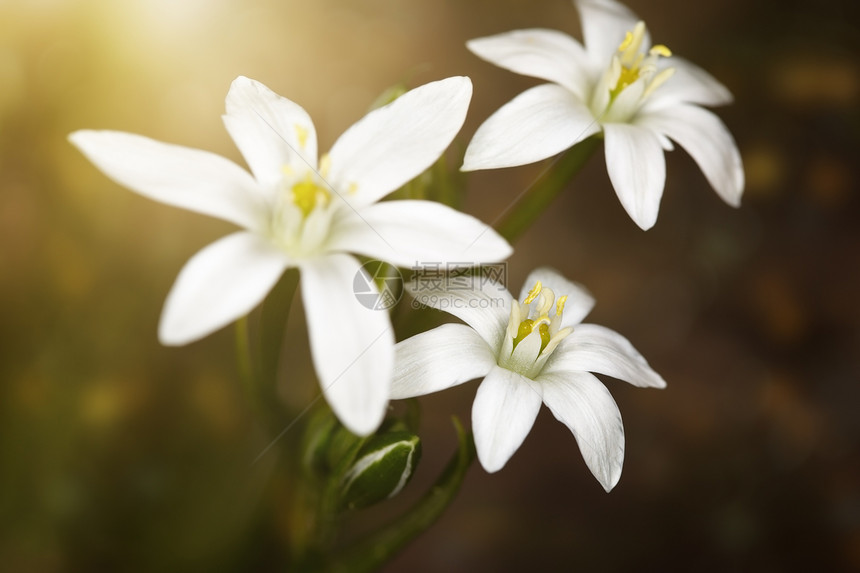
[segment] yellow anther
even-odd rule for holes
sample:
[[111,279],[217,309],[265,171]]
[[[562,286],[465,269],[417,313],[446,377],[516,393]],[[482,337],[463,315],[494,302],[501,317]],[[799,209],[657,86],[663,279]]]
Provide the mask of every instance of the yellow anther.
[[568,297],[567,295],[562,295],[564,296],[559,297],[556,303],[556,315],[561,316],[563,312],[564,307]]
[[348,194],[353,195],[358,192],[358,184],[354,182],[353,182],[349,184],[347,191]]
[[619,52],[623,52],[627,50],[633,42],[633,35],[631,31],[627,31],[625,34],[625,38],[619,46],[618,49]]
[[527,296],[523,302],[525,304],[529,304],[533,302],[537,298],[540,293],[542,289],[542,284],[540,280],[538,280],[533,288],[529,292]]
[[654,46],[649,50],[649,54],[669,58],[672,54],[671,50],[667,46],[660,44]]
[[309,134],[309,130],[306,128],[296,123],[294,126],[299,146],[302,148],[306,147],[307,141]]

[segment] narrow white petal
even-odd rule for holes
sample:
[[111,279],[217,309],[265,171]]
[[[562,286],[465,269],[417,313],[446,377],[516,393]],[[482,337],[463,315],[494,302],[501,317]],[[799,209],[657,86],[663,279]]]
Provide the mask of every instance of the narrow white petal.
[[447,312],[462,320],[476,331],[496,354],[499,350],[507,327],[512,301],[510,293],[499,283],[478,277],[464,281],[450,279],[443,275],[435,277],[436,267],[431,267],[428,276],[417,275],[406,287],[416,303]]
[[685,149],[696,162],[713,188],[727,204],[739,207],[744,186],[744,173],[741,157],[733,137],[721,120],[712,112],[694,105],[678,105],[641,115],[636,120],[637,124],[661,133],[674,140]]
[[458,324],[446,324],[402,341],[395,346],[395,360],[394,379],[391,392],[391,399],[409,398],[436,392],[486,375],[495,366],[495,356],[487,344],[471,327]]
[[562,373],[570,371],[584,371],[607,375],[630,383],[635,386],[644,387],[664,388],[666,384],[662,377],[651,368],[646,360],[625,337],[614,331],[605,327],[593,324],[579,324],[559,345],[544,367],[544,372]]
[[166,345],[182,345],[192,342],[209,334],[246,314],[262,301],[290,263],[287,256],[260,236],[246,232],[239,232],[224,237],[202,249],[189,260],[179,274],[165,302],[159,326],[159,340]]
[[308,327],[312,358],[324,395],[338,418],[350,431],[359,435],[367,435],[373,432],[382,421],[388,401],[393,370],[394,350],[394,338],[388,313],[383,310],[371,310],[360,303],[352,290],[356,273],[360,272],[360,262],[347,254],[334,254],[319,258],[301,262],[301,293]]
[[226,127],[258,181],[268,187],[277,185],[283,176],[283,166],[291,166],[296,169],[317,169],[317,137],[311,118],[301,106],[275,93],[260,82],[241,76],[233,81],[226,99],[226,114],[223,118]]
[[487,119],[477,130],[466,151],[462,170],[467,171],[517,166],[540,161],[565,150],[582,140],[599,131],[599,126],[586,105],[567,89],[555,84],[545,84],[528,89],[503,106]]
[[608,493],[617,483],[621,474],[625,444],[623,426],[620,413],[614,400],[604,385],[592,375],[584,373],[543,374],[538,378],[543,391],[543,400],[557,419],[567,426],[573,434],[578,444],[584,460],[591,471]]
[[[579,11],[583,32],[583,36],[586,50],[593,63],[600,66],[608,66],[611,57],[625,38],[626,32],[632,30],[639,19],[629,8],[612,0],[576,0],[576,5]],[[650,40],[647,33],[642,45],[649,46]]]
[[568,297],[564,306],[561,327],[575,326],[581,322],[594,306],[595,300],[583,285],[568,280],[554,269],[547,267],[540,267],[531,272],[522,287],[519,300],[524,300],[537,281],[541,281],[543,287],[548,287],[553,291],[557,299],[562,296]]
[[497,262],[507,258],[512,252],[510,245],[488,225],[473,217],[436,202],[416,200],[386,201],[368,206],[358,211],[342,211],[343,215],[334,223],[328,245],[329,249],[353,252],[386,261],[399,266],[409,267],[422,262],[431,262],[443,265],[455,262],[474,264]]
[[546,29],[524,29],[471,40],[466,43],[468,49],[481,58],[496,65],[519,74],[543,79],[565,87],[583,101],[589,97],[588,90],[591,83],[590,63],[582,45],[568,35],[558,31]]
[[659,139],[652,130],[638,126],[623,124],[604,124],[606,163],[608,173],[613,186],[624,208],[637,225],[646,230],[652,227],[656,221],[665,181],[665,160]]
[[160,142],[141,136],[122,132],[81,130],[71,134],[68,139],[83,152],[86,157],[115,182],[156,201],[223,219],[249,229],[257,229],[262,219],[259,206],[255,199],[258,193],[258,185],[251,175],[234,163],[213,153]]
[[472,426],[477,453],[479,460],[486,471],[492,473],[501,469],[520,446],[531,429],[539,411],[542,400],[541,388],[532,381],[514,372],[495,366],[479,386],[472,409]]
[[683,102],[708,106],[716,106],[728,104],[734,101],[732,95],[726,87],[705,70],[683,58],[674,55],[666,61],[666,67],[673,67],[675,71],[665,84],[655,91],[653,97],[655,105],[662,105],[663,99],[672,102]]
[[342,193],[342,198],[356,208],[372,203],[405,184],[430,166],[439,158],[462,127],[472,94],[472,84],[468,77],[452,77],[415,88],[384,107],[372,111],[342,134],[332,148],[330,154],[331,162],[330,183]]

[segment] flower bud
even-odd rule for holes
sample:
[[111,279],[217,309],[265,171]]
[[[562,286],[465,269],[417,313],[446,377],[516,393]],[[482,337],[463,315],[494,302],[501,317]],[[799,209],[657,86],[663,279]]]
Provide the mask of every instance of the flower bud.
[[343,476],[341,488],[341,503],[344,508],[355,509],[366,507],[395,496],[406,484],[412,476],[420,458],[421,452],[420,438],[415,434],[407,431],[394,431],[372,437],[362,448],[357,455],[352,465]]

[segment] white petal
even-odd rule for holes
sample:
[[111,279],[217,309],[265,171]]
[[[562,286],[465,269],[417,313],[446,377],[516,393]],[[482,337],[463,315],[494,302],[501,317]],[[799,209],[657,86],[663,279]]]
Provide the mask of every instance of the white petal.
[[542,160],[565,150],[598,131],[599,126],[586,105],[567,89],[554,84],[545,84],[528,89],[503,106],[492,115],[478,128],[465,153],[462,171],[518,166]]
[[568,280],[554,269],[547,267],[540,267],[531,272],[522,287],[519,300],[524,300],[537,281],[541,281],[543,287],[548,287],[553,291],[557,299],[561,296],[568,296],[563,311],[563,319],[561,323],[561,327],[575,326],[581,322],[594,306],[595,300],[583,285]]
[[628,124],[604,124],[606,163],[611,182],[624,208],[637,225],[646,230],[652,227],[656,221],[665,181],[665,160],[659,139],[651,130]]
[[179,274],[166,300],[159,325],[159,340],[166,345],[183,345],[201,338],[246,314],[262,301],[290,263],[287,256],[260,236],[246,232],[239,232],[224,237],[202,249],[189,260]]
[[486,471],[492,473],[501,469],[520,446],[531,429],[539,411],[542,399],[540,387],[530,380],[514,372],[495,366],[479,386],[472,409],[472,426],[477,453],[479,460]]
[[[583,32],[585,47],[593,63],[600,66],[608,66],[611,55],[615,53],[624,39],[627,31],[631,31],[639,19],[629,8],[617,2],[610,0],[576,0],[576,5],[579,11]],[[643,41],[643,46],[650,46],[650,40],[647,34]]]
[[283,179],[283,166],[290,166],[296,169],[317,169],[317,137],[311,118],[301,106],[276,94],[259,82],[240,76],[233,81],[226,99],[226,114],[223,118],[226,127],[258,181],[268,187],[276,185]]
[[458,324],[446,324],[403,340],[395,346],[395,367],[391,395],[392,399],[410,398],[436,392],[486,375],[495,365],[495,356],[485,341],[470,327]]
[[645,359],[626,338],[614,331],[605,327],[593,324],[580,324],[561,342],[544,367],[544,372],[564,373],[570,371],[584,371],[607,375],[630,383],[635,386],[644,387],[664,388],[666,384],[662,377],[653,370]]
[[258,186],[250,174],[232,162],[213,153],[160,142],[141,136],[122,132],[81,130],[73,133],[68,137],[96,166],[115,182],[156,201],[223,219],[249,229],[258,228],[262,218],[257,201]]
[[496,354],[499,351],[507,325],[512,301],[510,293],[499,283],[479,277],[473,277],[464,284],[448,278],[444,275],[434,276],[437,269],[434,266],[426,277],[418,273],[406,287],[417,303],[444,311],[462,320],[476,331]]
[[670,102],[683,102],[709,106],[725,105],[733,101],[732,95],[726,87],[705,70],[685,59],[673,55],[672,57],[666,60],[666,67],[671,67],[675,69],[674,73],[666,82],[655,91],[652,97],[655,105],[662,105],[664,100]]
[[607,492],[616,485],[621,475],[624,453],[624,432],[620,413],[614,400],[604,385],[592,375],[587,373],[568,373],[563,375],[559,374],[543,374],[538,378],[543,391],[543,400],[557,419],[567,426],[575,437],[584,460],[591,471]]
[[429,167],[441,156],[463,124],[472,94],[472,83],[467,77],[452,77],[440,81],[432,82],[407,92],[388,105],[372,111],[343,133],[331,149],[331,168],[329,182],[341,192],[341,197],[355,208],[372,203],[405,184]]
[[590,96],[587,92],[591,82],[590,73],[590,62],[581,44],[566,34],[558,31],[546,29],[525,29],[467,41],[467,48],[481,58],[496,65],[517,73],[546,80],[565,87],[583,101]]
[[354,252],[389,262],[399,266],[409,267],[421,262],[432,262],[444,265],[450,262],[475,264],[497,262],[507,258],[512,252],[510,245],[490,227],[477,219],[436,202],[416,200],[386,201],[371,205],[358,211],[343,211],[344,215],[334,223],[328,245],[330,249]]
[[360,272],[360,263],[350,255],[335,254],[320,258],[301,262],[301,291],[309,333],[311,352],[317,375],[326,399],[339,420],[352,432],[359,435],[367,435],[373,432],[382,421],[388,401],[393,370],[394,338],[388,313],[383,310],[371,310],[360,303],[352,290],[356,273]]
[[662,133],[674,140],[684,148],[698,164],[708,181],[722,199],[731,206],[739,207],[744,186],[744,173],[741,158],[734,139],[722,121],[712,112],[694,105],[679,105],[642,115],[636,119],[637,124]]

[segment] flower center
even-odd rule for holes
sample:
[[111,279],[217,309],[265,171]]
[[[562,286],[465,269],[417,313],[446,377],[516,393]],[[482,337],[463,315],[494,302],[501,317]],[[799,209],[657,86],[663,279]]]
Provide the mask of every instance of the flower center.
[[298,175],[290,165],[282,168],[283,177],[280,190],[273,206],[269,229],[269,236],[274,244],[292,256],[310,255],[319,250],[327,238],[333,212],[332,192],[324,178],[328,171],[328,156],[321,157],[319,173],[310,169]]
[[[647,29],[644,22],[640,21],[629,31],[613,56],[609,67],[599,83],[592,99],[592,109],[598,117],[615,121],[626,121],[634,114],[640,103],[671,77],[674,73],[674,68],[667,68],[658,71],[658,59],[671,57],[672,53],[665,45],[659,44],[650,48],[647,53],[641,51]],[[641,91],[629,94],[627,98],[619,98],[627,88],[635,84],[641,79]],[[612,109],[618,101],[620,109]],[[612,118],[605,118],[611,114]]]
[[323,207],[327,206],[331,197],[331,193],[317,182],[315,175],[309,171],[306,175],[304,179],[292,185],[291,190],[293,203],[298,207],[306,218],[318,204]]
[[538,374],[546,361],[561,341],[573,331],[570,327],[560,328],[566,296],[561,296],[556,300],[554,292],[538,281],[521,303],[513,301],[505,338],[498,362],[501,366],[532,378]]

